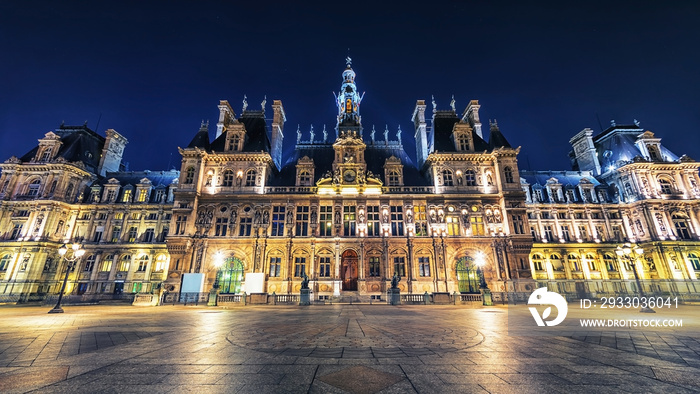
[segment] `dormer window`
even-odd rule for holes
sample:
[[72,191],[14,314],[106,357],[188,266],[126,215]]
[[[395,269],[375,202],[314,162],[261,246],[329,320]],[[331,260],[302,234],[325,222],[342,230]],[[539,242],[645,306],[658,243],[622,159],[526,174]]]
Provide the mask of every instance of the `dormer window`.
[[388,180],[388,186],[400,186],[401,182],[401,177],[398,171],[394,170],[389,173]]
[[304,170],[300,172],[299,177],[299,182],[300,186],[310,186],[311,184],[312,178],[311,180],[311,175],[308,171]]
[[652,161],[659,161],[661,158],[657,147],[653,145],[647,145],[647,149],[649,153],[649,156]]
[[122,202],[124,202],[126,203],[131,201],[132,194],[132,190],[130,189],[125,189],[122,198]]
[[40,161],[45,162],[50,160],[51,158],[52,151],[52,147],[48,147],[44,149],[41,156]]
[[458,137],[458,147],[460,151],[468,151],[469,149],[469,140],[467,136],[463,134]]
[[242,151],[241,146],[242,138],[240,134],[233,134],[229,137],[228,146],[228,151]]
[[138,202],[146,202],[147,200],[148,194],[148,190],[146,189],[142,189],[139,191],[138,198]]

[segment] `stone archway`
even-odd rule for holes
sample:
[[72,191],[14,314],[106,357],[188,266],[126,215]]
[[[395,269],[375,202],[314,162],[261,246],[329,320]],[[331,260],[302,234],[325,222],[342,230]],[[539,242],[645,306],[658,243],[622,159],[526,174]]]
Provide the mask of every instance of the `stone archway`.
[[358,265],[358,256],[356,252],[352,250],[346,250],[341,257],[341,271],[340,271],[342,282],[342,290],[347,291],[357,291]]

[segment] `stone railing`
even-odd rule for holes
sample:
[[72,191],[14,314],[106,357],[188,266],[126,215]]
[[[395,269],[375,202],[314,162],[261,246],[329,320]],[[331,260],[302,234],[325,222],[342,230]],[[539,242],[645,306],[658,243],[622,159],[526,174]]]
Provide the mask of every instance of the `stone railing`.
[[415,193],[434,194],[434,187],[430,186],[388,186],[382,188],[382,193]]
[[217,305],[237,304],[241,304],[246,305],[246,294],[219,294],[217,298]]
[[294,186],[290,187],[278,186],[269,186],[265,188],[265,194],[290,194],[294,193],[301,194],[315,194],[317,191],[317,187],[305,186]]
[[281,304],[299,304],[300,300],[300,298],[299,294],[284,294],[278,295],[273,293],[273,301],[274,305]]

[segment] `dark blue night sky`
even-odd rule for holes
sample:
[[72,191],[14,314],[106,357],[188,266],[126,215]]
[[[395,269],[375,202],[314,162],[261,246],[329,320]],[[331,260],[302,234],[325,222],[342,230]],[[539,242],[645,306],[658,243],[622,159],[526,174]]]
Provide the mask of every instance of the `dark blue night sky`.
[[453,93],[460,114],[470,99],[479,99],[484,130],[494,117],[512,145],[521,146],[520,167],[526,169],[568,169],[569,138],[587,126],[599,132],[614,119],[621,125],[639,119],[641,126],[654,132],[670,150],[700,160],[700,24],[700,6],[695,2],[584,2],[576,7],[569,2],[473,4],[462,2],[402,2],[400,6],[351,2],[329,2],[300,6],[297,2],[167,1],[104,2],[100,1],[3,1],[0,5],[0,160],[28,152],[44,134],[62,123],[77,125],[85,123],[103,135],[105,129],[114,128],[130,140],[124,158],[133,170],[179,168],[178,146],[186,146],[203,120],[209,120],[214,133],[220,99],[228,99],[239,115],[244,93],[254,110],[267,94],[269,116],[273,99],[282,99],[286,111],[285,144],[291,149],[299,123],[306,139],[312,123],[318,139],[324,123],[332,130],[336,113],[332,92],[339,89],[349,47],[360,93],[366,91],[361,110],[367,140],[373,123],[380,132],[388,124],[391,140],[400,124],[408,153],[415,158],[410,119],[416,100],[435,96],[439,109],[447,109]]

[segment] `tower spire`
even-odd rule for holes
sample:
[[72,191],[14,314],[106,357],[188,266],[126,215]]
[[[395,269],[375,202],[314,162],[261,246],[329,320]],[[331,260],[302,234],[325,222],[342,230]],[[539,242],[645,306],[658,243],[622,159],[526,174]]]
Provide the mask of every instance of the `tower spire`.
[[345,132],[353,132],[354,135],[361,135],[362,126],[361,125],[361,117],[359,111],[359,107],[363,97],[357,92],[357,88],[355,84],[355,78],[356,74],[352,68],[352,59],[348,55],[346,58],[346,67],[342,74],[343,81],[341,85],[341,89],[339,93],[336,97],[336,102],[338,109],[338,115],[336,127],[336,134],[341,135]]

